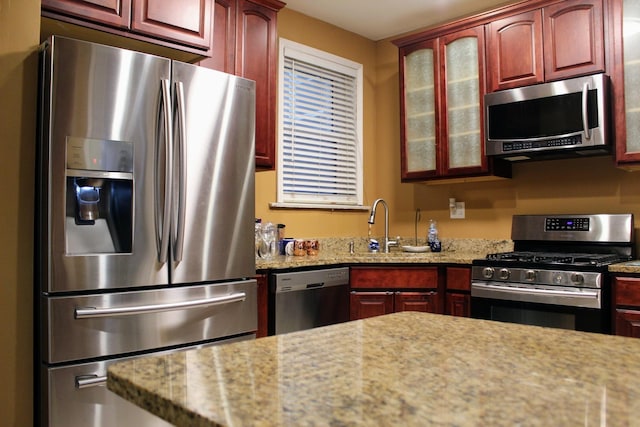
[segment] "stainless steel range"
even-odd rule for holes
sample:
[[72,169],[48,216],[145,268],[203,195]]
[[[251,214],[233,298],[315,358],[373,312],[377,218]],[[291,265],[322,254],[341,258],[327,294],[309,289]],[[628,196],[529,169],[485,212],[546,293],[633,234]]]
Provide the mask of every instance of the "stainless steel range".
[[512,228],[513,252],[488,254],[485,259],[474,260],[472,265],[471,310],[472,317],[543,326],[607,333],[611,331],[610,306],[610,294],[607,265],[628,260],[634,257],[633,214],[598,214],[594,215],[518,215],[513,217]]

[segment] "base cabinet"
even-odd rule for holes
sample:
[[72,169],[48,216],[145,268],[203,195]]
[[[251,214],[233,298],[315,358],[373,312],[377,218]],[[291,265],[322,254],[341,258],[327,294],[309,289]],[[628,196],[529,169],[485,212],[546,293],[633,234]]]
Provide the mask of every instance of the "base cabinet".
[[439,276],[437,267],[393,267],[389,266],[371,267],[358,267],[351,267],[350,276],[351,293],[350,298],[350,319],[355,320],[402,311],[416,311],[436,313],[442,313],[441,303],[438,291]]
[[438,312],[437,305],[437,291],[417,292],[390,291],[382,292],[370,292],[352,291],[350,299],[350,320],[360,319],[397,312],[406,311],[414,311],[436,313]]
[[612,291],[613,289],[613,302],[614,306],[612,310],[613,314],[614,335],[640,338],[640,277],[618,277],[614,277]]
[[455,293],[447,292],[445,298],[445,314],[462,317],[470,317],[470,295],[468,294]]
[[445,308],[445,314],[464,317],[470,317],[470,298],[471,276],[471,267],[446,267],[445,271],[446,279]]
[[256,276],[258,292],[258,300],[257,307],[258,317],[257,315],[258,323],[256,334],[256,338],[265,337],[268,335],[268,278],[267,274],[260,274]]

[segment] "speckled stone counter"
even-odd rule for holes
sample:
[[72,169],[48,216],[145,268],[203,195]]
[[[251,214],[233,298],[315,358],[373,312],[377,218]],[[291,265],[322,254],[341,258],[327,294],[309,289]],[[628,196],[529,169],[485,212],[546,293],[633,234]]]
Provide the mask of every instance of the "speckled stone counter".
[[640,261],[635,260],[627,262],[615,264],[608,266],[608,270],[613,273],[617,273],[636,274],[640,275]]
[[[320,250],[317,256],[278,256],[272,259],[256,259],[256,267],[258,271],[273,269],[281,269],[340,264],[382,264],[386,263],[401,264],[470,264],[475,259],[484,258],[487,253],[513,251],[513,242],[509,240],[463,239],[446,239],[442,241],[442,251],[417,253],[405,252],[399,247],[392,248],[391,253],[372,253],[367,250],[368,238],[333,238],[329,239],[320,239]],[[412,239],[402,239],[400,245],[413,245]],[[354,244],[354,254],[349,253],[349,244],[352,240]]]
[[581,426],[590,425],[631,426],[640,423],[640,340],[636,339],[413,312],[403,312],[278,336],[117,363],[109,367],[107,385],[110,390],[179,426],[320,426],[337,425],[360,426],[445,426]]

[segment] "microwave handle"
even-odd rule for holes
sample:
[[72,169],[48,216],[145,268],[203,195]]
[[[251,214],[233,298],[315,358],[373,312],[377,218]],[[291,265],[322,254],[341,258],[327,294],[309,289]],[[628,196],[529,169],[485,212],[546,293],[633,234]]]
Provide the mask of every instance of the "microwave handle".
[[588,99],[589,83],[585,82],[583,86],[582,93],[582,115],[583,129],[586,139],[589,140],[591,139],[591,133],[588,120]]

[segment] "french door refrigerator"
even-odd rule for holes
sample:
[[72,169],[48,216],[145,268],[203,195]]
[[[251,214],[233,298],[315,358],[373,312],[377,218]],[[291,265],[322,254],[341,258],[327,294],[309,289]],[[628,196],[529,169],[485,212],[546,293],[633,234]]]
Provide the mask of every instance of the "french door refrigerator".
[[35,307],[35,412],[41,414],[37,424],[53,426],[154,426],[166,423],[109,392],[105,386],[106,367],[115,361],[143,355],[255,337],[257,326],[257,289],[252,228],[254,220],[254,129],[255,107],[254,82],[245,79],[156,56],[55,36],[41,46],[41,61],[36,200]]

